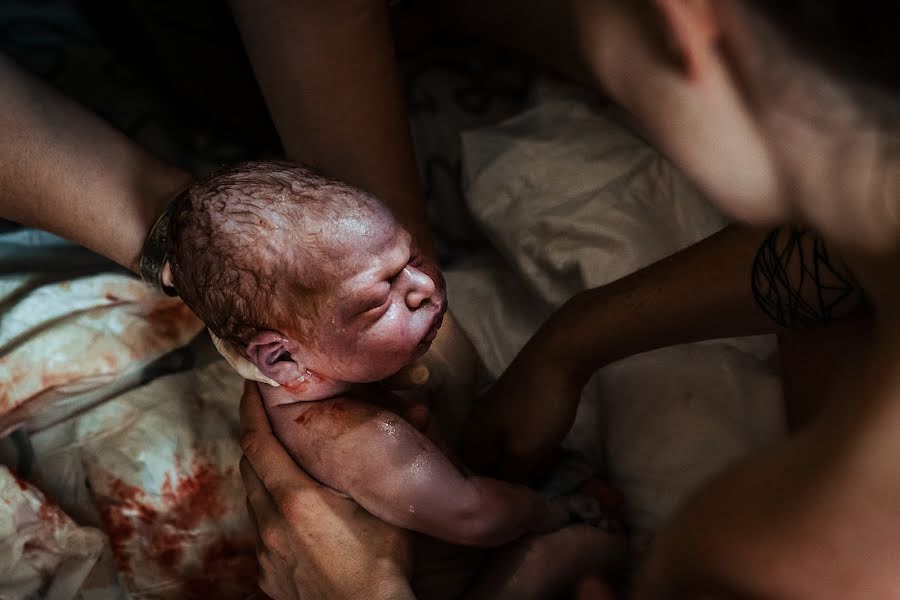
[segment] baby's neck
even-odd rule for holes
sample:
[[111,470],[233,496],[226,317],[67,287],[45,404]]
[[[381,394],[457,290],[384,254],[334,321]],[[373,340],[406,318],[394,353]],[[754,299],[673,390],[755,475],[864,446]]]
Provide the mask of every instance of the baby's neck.
[[355,385],[346,382],[320,381],[306,381],[282,385],[278,387],[262,383],[259,384],[260,391],[266,406],[275,406],[307,401],[319,401],[348,393]]

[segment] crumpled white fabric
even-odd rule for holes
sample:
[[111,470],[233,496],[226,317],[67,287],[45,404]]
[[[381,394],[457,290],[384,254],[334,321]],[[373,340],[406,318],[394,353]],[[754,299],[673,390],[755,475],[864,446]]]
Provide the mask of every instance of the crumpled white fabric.
[[6,467],[0,465],[0,598],[8,599],[41,598],[48,600],[60,600],[75,597],[85,578],[100,555],[104,545],[104,535],[96,529],[78,526],[57,506],[32,485],[18,478]]
[[[498,125],[469,132],[462,137],[468,204],[496,250],[460,263],[446,273],[451,307],[492,373],[498,376],[550,312],[578,291],[612,282],[706,237],[725,226],[726,221],[666,159],[623,125],[611,109],[601,109],[564,86],[546,85],[534,107]],[[633,357],[600,370],[586,389],[575,424],[566,444],[586,454],[597,464],[606,464],[613,482],[624,491],[629,519],[640,538],[648,538],[692,490],[733,460],[783,433],[780,380],[769,360],[776,349],[772,336],[707,342],[665,349]]]
[[255,538],[246,511],[246,496],[238,469],[240,459],[238,409],[244,380],[223,360],[205,367],[164,377],[107,402],[78,418],[74,426],[74,438],[79,440],[81,462],[104,530],[108,535],[119,576],[132,598],[245,598],[256,590]]
[[5,305],[0,324],[0,436],[22,426],[34,426],[44,418],[58,418],[82,408],[87,394],[124,377],[137,374],[155,359],[189,342],[202,328],[202,323],[179,299],[166,297],[131,276],[116,274],[101,274],[61,281],[34,272],[0,276],[0,302]]

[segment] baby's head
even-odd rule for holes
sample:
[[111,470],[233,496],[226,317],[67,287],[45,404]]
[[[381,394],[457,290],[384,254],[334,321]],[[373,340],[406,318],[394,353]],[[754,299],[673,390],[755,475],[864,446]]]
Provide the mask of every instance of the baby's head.
[[447,305],[444,281],[434,261],[418,252],[415,242],[380,201],[365,192],[317,174],[298,164],[267,161],[237,164],[195,182],[176,207],[170,227],[168,254],[172,280],[186,303],[206,322],[213,334],[251,361],[266,377],[286,386],[314,380],[361,383],[379,380],[394,373],[426,351],[437,332]]

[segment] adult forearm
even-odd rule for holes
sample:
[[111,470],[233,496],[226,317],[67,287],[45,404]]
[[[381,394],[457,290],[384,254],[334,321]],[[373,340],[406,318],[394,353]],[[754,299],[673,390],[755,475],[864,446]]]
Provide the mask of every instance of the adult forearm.
[[788,227],[771,230],[730,227],[676,254],[606,286],[578,294],[563,307],[536,336],[535,346],[556,349],[555,357],[572,368],[577,381],[584,382],[598,367],[631,355],[671,345],[716,338],[773,333],[785,327],[816,325],[851,314],[861,308],[863,295],[841,259],[832,256],[816,233],[802,228]]
[[154,220],[170,197],[191,179],[187,174],[156,159],[97,117],[24,72],[5,57],[0,56],[0,161],[0,216],[23,224],[45,229],[81,244],[133,270],[137,269],[141,245]]
[[599,367],[619,359],[658,348],[701,340],[773,332],[777,326],[758,308],[751,292],[751,274],[755,256],[766,234],[763,230],[729,228],[695,245],[611,284],[576,295],[559,313],[551,324],[550,335],[559,335],[567,331],[571,341],[565,346],[568,360],[573,361],[578,379],[584,381]]
[[384,0],[338,0],[330,3],[313,0],[232,0],[231,5],[254,69],[288,157],[308,163],[379,196],[430,252],[431,243],[405,109],[405,104],[396,68],[387,4]]

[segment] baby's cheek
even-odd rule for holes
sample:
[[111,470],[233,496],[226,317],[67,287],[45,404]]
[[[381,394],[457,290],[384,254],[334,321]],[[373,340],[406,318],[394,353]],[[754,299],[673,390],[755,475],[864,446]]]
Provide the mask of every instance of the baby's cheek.
[[380,379],[393,374],[409,362],[410,352],[410,345],[394,336],[386,338],[368,339],[359,345],[359,350],[356,354],[356,364],[358,368],[366,373],[367,378],[374,379]]

